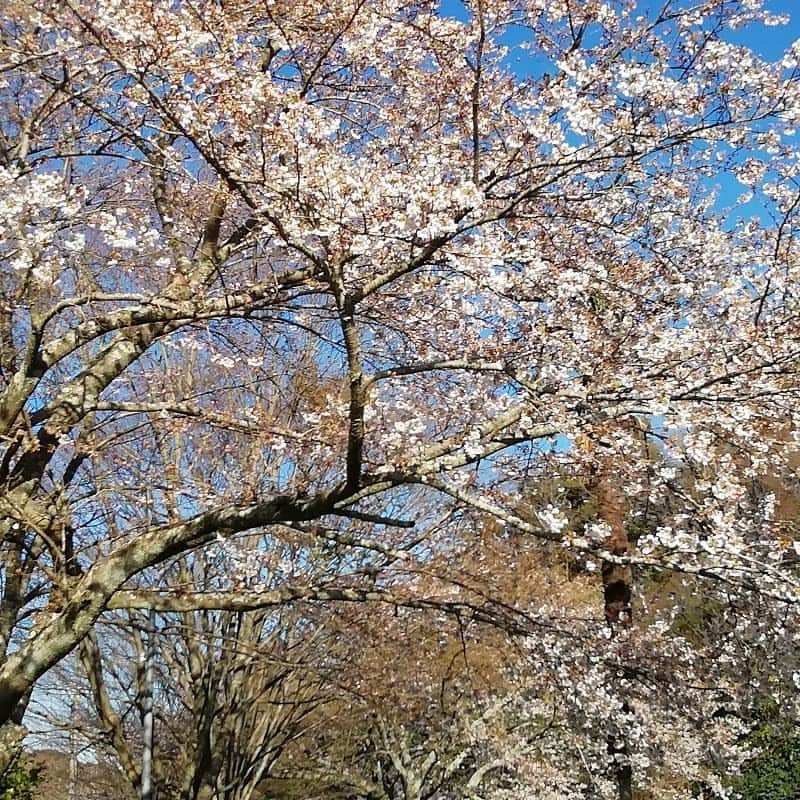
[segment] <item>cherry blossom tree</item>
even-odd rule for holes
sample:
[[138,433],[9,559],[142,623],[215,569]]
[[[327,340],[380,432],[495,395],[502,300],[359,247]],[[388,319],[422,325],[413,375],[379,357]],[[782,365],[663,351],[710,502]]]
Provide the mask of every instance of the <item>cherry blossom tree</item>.
[[[478,0],[457,7],[387,0],[162,2],[158,0],[9,0],[0,15],[0,185],[0,538],[2,542],[0,720],[19,723],[36,680],[75,648],[107,609],[242,610],[305,602],[373,602],[438,609],[532,633],[550,612],[492,598],[447,571],[455,521],[491,516],[506,530],[600,565],[606,626],[618,646],[636,617],[633,571],[669,571],[728,594],[737,613],[765,605],[788,637],[797,635],[797,540],[775,521],[774,495],[749,491],[766,472],[792,488],[797,431],[797,178],[800,45],[770,63],[737,41],[743,27],[783,23],[756,0]],[[609,500],[604,515],[577,533],[557,503],[520,515],[520,487],[569,469],[593,477]],[[675,513],[632,542],[626,530],[634,499],[661,496],[675,472],[667,460],[653,467],[648,440],[698,474],[692,493]],[[232,568],[214,590],[177,592],[158,582],[159,567],[196,547],[218,551]],[[250,532],[284,544],[290,556],[264,584],[256,551],[237,542]],[[609,746],[622,797],[630,790],[634,721]],[[309,552],[329,552],[328,568],[308,574]],[[622,691],[612,707],[637,718]]]

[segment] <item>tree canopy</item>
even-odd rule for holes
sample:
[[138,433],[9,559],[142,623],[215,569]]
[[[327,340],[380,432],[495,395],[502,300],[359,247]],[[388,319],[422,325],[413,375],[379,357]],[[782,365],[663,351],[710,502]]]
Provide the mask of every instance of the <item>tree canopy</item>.
[[[772,666],[749,684],[741,701],[757,703],[756,690],[782,701],[796,693],[800,539],[781,507],[797,488],[798,270],[800,43],[770,62],[739,42],[743,28],[784,23],[758,0],[473,0],[458,5],[392,0],[6,0],[0,11],[0,720],[20,724],[36,682],[85,640],[102,614],[137,609],[178,612],[371,603],[501,626],[546,660],[549,674],[571,686],[572,721],[597,744],[586,760],[606,758],[620,797],[630,797],[632,773],[647,771],[645,738],[666,725],[676,698],[707,720],[725,718],[728,693],[758,649]],[[588,618],[576,619],[535,589],[537,559],[558,553],[596,574],[597,600]],[[176,558],[188,553],[214,567],[211,582],[175,581]],[[704,597],[702,636],[676,635],[688,594]],[[582,486],[598,507],[578,522],[568,486]],[[645,712],[653,694],[663,700],[650,725]],[[672,587],[651,606],[655,585]]]

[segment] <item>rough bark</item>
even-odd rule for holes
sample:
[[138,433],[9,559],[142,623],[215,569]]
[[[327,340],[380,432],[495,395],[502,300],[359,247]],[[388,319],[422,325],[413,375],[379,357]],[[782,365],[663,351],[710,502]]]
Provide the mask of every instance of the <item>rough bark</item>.
[[[621,485],[623,478],[618,465],[609,457],[601,455],[593,481],[599,507],[600,520],[610,528],[605,543],[605,550],[616,556],[628,556],[630,547],[626,526],[626,519],[628,511],[628,502]],[[602,576],[605,618],[613,633],[617,628],[630,626],[632,619],[632,570],[630,564],[621,564],[604,561],[602,565]],[[627,733],[624,727],[608,737],[608,753],[614,760],[613,768],[619,800],[633,800],[633,774],[628,758]],[[623,711],[626,716],[632,711],[624,700]]]
[[0,670],[0,723],[10,719],[16,707],[40,676],[75,648],[86,636],[115,593],[130,577],[183,551],[210,541],[220,531],[237,532],[264,525],[315,518],[332,510],[333,503],[341,497],[337,491],[308,499],[279,496],[270,501],[241,508],[233,507],[206,513],[182,523],[155,528],[121,546],[74,581],[68,592],[51,604],[48,613],[44,611],[35,632],[21,647],[10,656]]

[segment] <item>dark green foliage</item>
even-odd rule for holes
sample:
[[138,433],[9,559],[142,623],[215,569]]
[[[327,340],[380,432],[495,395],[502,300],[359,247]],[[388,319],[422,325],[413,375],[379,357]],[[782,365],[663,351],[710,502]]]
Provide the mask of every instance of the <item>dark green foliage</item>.
[[759,752],[756,756],[744,765],[740,774],[732,780],[730,786],[742,800],[798,800],[800,796],[800,725],[783,722],[767,722],[752,735],[750,742]]
[[676,617],[672,627],[672,632],[693,642],[702,642],[719,622],[722,617],[724,607],[720,601],[714,598],[705,596],[700,593],[690,594],[687,590],[686,597],[679,597],[682,604],[682,610]]
[[40,768],[30,764],[25,757],[20,755],[12,761],[8,768],[0,776],[0,800],[35,800],[35,790],[40,778]]

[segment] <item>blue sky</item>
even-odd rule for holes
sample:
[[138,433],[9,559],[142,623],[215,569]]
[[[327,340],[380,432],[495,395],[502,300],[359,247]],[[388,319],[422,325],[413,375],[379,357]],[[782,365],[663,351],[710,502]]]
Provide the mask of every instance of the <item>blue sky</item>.
[[778,58],[794,40],[800,38],[800,0],[769,0],[766,4],[766,8],[773,13],[787,14],[792,18],[788,25],[776,27],[754,26],[743,32],[737,37],[737,41],[747,45],[757,52],[771,60]]
[[[791,19],[789,25],[774,27],[767,27],[762,25],[752,26],[735,37],[737,42],[745,44],[763,56],[771,60],[778,58],[792,42],[800,37],[800,0],[767,0],[765,6],[768,11],[778,14],[788,14]],[[441,8],[443,14],[463,19],[468,17],[463,4],[460,0],[441,0]]]
[[[779,60],[792,43],[800,38],[800,0],[766,0],[765,10],[774,14],[787,15],[790,19],[788,24],[776,26],[752,25],[737,31],[729,31],[724,35],[727,40],[751,48],[757,55],[770,61]],[[519,45],[529,37],[529,31],[513,26],[504,34],[502,42],[511,48],[507,58],[507,64],[520,77],[540,74],[550,68],[548,62],[542,59],[538,60],[534,52],[521,50]],[[714,179],[719,191],[718,202],[720,210],[727,206],[731,206],[744,189],[732,176],[719,175]],[[755,216],[769,223],[769,215],[756,198],[753,203],[738,207],[735,213],[729,220],[729,224],[734,225],[743,218]],[[464,0],[441,0],[440,8],[442,14],[465,20],[470,16]],[[643,9],[660,8],[664,0],[639,0]],[[693,4],[692,0],[683,0],[682,5],[688,6]]]

